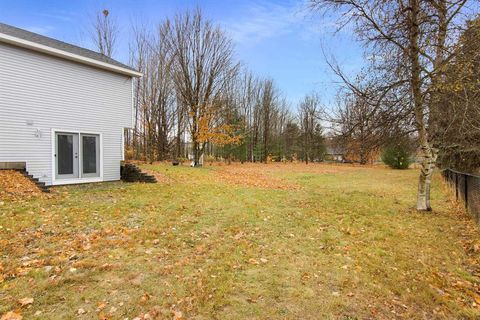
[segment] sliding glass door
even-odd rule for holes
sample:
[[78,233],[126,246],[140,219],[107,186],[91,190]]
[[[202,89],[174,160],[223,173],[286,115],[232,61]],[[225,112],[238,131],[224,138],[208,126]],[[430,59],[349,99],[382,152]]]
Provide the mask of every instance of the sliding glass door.
[[55,175],[56,179],[68,179],[87,178],[100,177],[100,135],[79,133],[55,132],[55,168],[56,166]]

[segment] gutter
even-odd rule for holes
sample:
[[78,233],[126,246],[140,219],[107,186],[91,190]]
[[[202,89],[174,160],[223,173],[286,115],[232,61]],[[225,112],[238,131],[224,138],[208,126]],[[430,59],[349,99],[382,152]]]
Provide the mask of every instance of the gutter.
[[93,59],[54,48],[23,39],[0,33],[0,42],[2,42],[39,52],[58,57],[68,60],[91,66],[132,77],[140,77],[144,75],[140,72],[121,67],[104,62]]

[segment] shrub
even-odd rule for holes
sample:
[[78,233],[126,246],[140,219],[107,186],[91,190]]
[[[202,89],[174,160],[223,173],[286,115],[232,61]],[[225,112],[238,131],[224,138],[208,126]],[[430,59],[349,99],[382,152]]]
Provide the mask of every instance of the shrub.
[[390,167],[394,169],[407,169],[411,163],[410,154],[409,149],[401,145],[393,145],[395,146],[390,146],[384,149],[381,157],[383,162]]

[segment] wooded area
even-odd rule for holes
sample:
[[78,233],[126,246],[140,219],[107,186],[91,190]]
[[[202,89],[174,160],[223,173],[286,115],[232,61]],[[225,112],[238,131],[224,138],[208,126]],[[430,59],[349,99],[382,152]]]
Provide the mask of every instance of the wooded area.
[[[172,160],[186,160],[191,155],[197,165],[202,155],[212,158],[242,161],[292,160],[321,161],[325,149],[320,116],[322,111],[319,96],[312,93],[298,106],[298,112],[292,112],[285,96],[280,92],[273,79],[260,78],[234,59],[234,48],[231,41],[219,26],[204,18],[200,10],[179,14],[173,19],[167,19],[153,29],[145,26],[136,26],[134,31],[135,37],[131,47],[131,65],[145,75],[135,83],[135,129],[127,133],[127,158],[150,161]],[[104,23],[112,17],[104,14],[102,19],[96,20],[94,41],[98,44],[98,50],[103,52],[106,40],[119,29],[113,22]]]
[[[140,25],[134,28],[135,38],[131,45],[131,65],[145,75],[135,83],[135,128],[127,133],[127,158],[150,161],[192,159],[197,166],[203,157],[233,161],[285,161],[298,159],[307,162],[323,160],[328,146],[341,152],[346,160],[366,164],[378,160],[383,149],[405,155],[421,164],[417,206],[418,210],[430,210],[429,198],[431,178],[435,164],[473,172],[479,168],[480,115],[478,102],[479,82],[479,18],[474,15],[466,0],[458,1],[438,0],[432,1],[410,0],[375,1],[361,0],[310,0],[310,10],[315,13],[338,12],[340,27],[351,25],[358,40],[364,43],[369,56],[367,67],[352,81],[332,57],[326,57],[331,68],[343,84],[337,93],[337,106],[325,108],[318,93],[310,93],[294,109],[273,81],[256,76],[244,65],[235,60],[233,43],[221,28],[203,16],[200,9],[179,14],[172,19],[165,19],[155,29]],[[96,41],[101,52],[110,53],[112,49],[105,49],[106,44],[114,42],[116,27],[106,11],[96,19]]]

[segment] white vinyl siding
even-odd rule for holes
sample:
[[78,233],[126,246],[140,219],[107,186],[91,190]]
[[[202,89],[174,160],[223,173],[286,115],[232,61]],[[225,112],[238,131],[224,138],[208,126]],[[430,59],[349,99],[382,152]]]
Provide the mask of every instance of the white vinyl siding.
[[121,133],[123,128],[131,128],[132,100],[132,81],[130,77],[31,51],[0,43],[0,162],[22,161],[27,163],[27,170],[49,186],[52,182],[52,129],[58,129],[76,132],[97,132],[103,135],[103,165],[104,181],[118,180],[120,176],[120,162],[122,158]]

